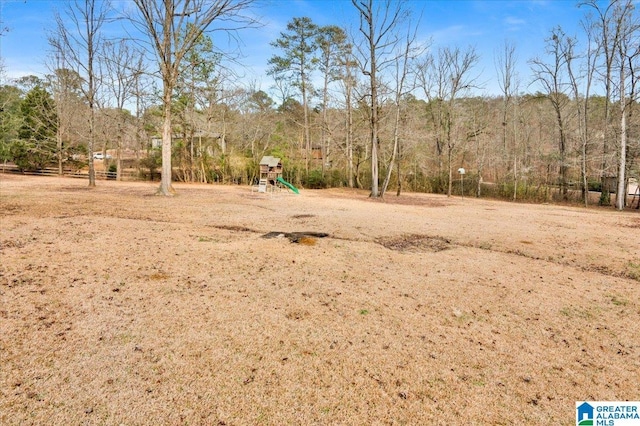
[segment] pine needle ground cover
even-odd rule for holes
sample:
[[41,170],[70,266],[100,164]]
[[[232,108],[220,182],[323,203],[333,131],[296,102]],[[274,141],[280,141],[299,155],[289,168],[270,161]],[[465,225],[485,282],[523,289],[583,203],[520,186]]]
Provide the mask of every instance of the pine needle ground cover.
[[640,217],[637,212],[549,205],[530,205],[416,194],[371,201],[365,192],[343,190],[301,191],[301,195],[252,193],[247,187],[176,184],[176,197],[155,197],[156,183],[101,181],[91,190],[83,180],[0,175],[0,424],[131,424],[275,425],[292,424],[572,424],[577,400],[637,400],[640,383]]

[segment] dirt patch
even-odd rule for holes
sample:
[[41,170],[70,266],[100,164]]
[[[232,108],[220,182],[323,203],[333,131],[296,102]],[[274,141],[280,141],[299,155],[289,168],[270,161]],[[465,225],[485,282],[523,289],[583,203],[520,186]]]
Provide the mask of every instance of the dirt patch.
[[[157,183],[101,181],[90,191],[83,180],[0,175],[0,361],[0,424],[174,424],[231,425],[334,424],[571,424],[575,419],[575,400],[637,400],[640,359],[640,242],[637,237],[638,212],[548,205],[529,205],[418,194],[373,201],[365,190],[302,190],[300,195],[252,193],[249,187],[176,184],[176,197],[155,197]],[[274,229],[282,238],[260,238]]]
[[320,232],[290,232],[272,231],[263,235],[262,234],[262,238],[270,239],[275,238],[285,238],[289,239],[293,243],[300,243],[306,245],[315,245],[317,238],[325,238],[329,236],[329,234]]
[[635,229],[640,229],[640,218],[636,218],[622,225],[623,226]]
[[250,228],[244,226],[230,225],[213,225],[213,227],[217,229],[233,231],[238,232],[258,232]]
[[13,204],[4,202],[0,204],[0,215],[5,215],[16,214],[20,212],[22,208],[18,205]]
[[436,236],[418,235],[406,235],[382,238],[378,238],[377,242],[383,246],[391,250],[414,252],[437,252],[449,249],[453,247],[451,241],[445,238]]

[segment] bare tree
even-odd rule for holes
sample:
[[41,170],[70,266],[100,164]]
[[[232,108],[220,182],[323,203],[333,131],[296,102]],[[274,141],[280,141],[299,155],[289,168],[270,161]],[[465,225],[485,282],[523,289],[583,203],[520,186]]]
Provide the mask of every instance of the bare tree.
[[131,21],[149,37],[150,50],[155,52],[163,85],[162,99],[164,116],[162,130],[162,169],[161,182],[158,193],[162,195],[171,195],[175,193],[171,183],[172,177],[171,157],[172,137],[172,119],[171,102],[181,62],[203,33],[209,31],[225,32],[231,34],[238,30],[254,25],[257,21],[242,13],[254,2],[251,0],[134,0],[140,15]]
[[601,75],[605,86],[605,126],[602,163],[603,183],[600,204],[610,204],[609,194],[610,189],[606,184],[606,174],[608,169],[609,143],[611,132],[611,111],[612,101],[617,91],[620,110],[620,145],[617,153],[618,161],[616,208],[623,209],[626,201],[626,184],[627,118],[629,107],[634,101],[633,97],[629,95],[634,93],[633,89],[627,92],[627,78],[634,73],[638,55],[638,41],[639,23],[634,0],[613,0],[604,7],[595,0],[589,0],[580,4],[593,9],[596,16],[593,21],[593,27],[597,33],[597,40],[603,56]]
[[620,17],[618,21],[620,27],[621,37],[616,50],[619,77],[618,82],[620,117],[620,144],[618,156],[618,171],[615,209],[622,210],[626,207],[627,189],[627,179],[626,175],[627,161],[628,116],[631,106],[635,101],[635,83],[634,78],[640,56],[640,22],[635,11],[634,1],[628,0],[619,2],[616,15]]
[[[135,122],[136,126],[134,139],[135,139],[134,147],[137,167],[139,172],[141,172],[142,162],[147,161],[147,165],[151,165],[153,159],[149,156],[152,147],[146,129],[148,115],[147,113],[153,97],[151,93],[153,85],[153,81],[150,75],[146,73],[138,73],[133,76],[133,96],[132,105],[135,110]],[[146,151],[146,156],[143,160],[142,153]]]
[[547,44],[547,53],[551,58],[549,63],[537,58],[530,61],[534,74],[535,81],[541,85],[547,98],[550,102],[554,110],[558,132],[559,171],[560,189],[561,195],[564,201],[568,199],[568,194],[567,131],[566,126],[567,122],[566,115],[566,108],[570,99],[567,94],[569,86],[565,79],[566,57],[563,53],[563,42],[565,35],[561,28],[557,27],[551,31],[551,36],[546,40]]
[[83,116],[85,107],[82,97],[81,89],[83,82],[81,76],[72,70],[65,68],[66,64],[62,56],[65,52],[55,51],[47,64],[51,74],[47,75],[47,83],[51,91],[54,98],[58,122],[56,138],[58,170],[59,175],[63,175],[63,164],[68,155],[71,144],[71,135],[73,132],[78,133],[81,126],[74,125],[78,118]]
[[357,77],[355,71],[357,64],[352,54],[351,47],[341,53],[340,61],[342,68],[340,81],[344,96],[345,117],[344,124],[345,133],[344,142],[344,152],[346,159],[346,167],[347,183],[350,188],[354,188],[354,144],[353,101],[354,97],[354,93],[357,83]]
[[[509,149],[507,139],[509,124],[509,113],[515,106],[514,104],[519,84],[518,76],[516,72],[517,60],[514,44],[505,41],[502,51],[497,54],[495,58],[495,64],[498,77],[498,84],[502,93],[502,134],[503,154],[507,168],[510,163],[509,159]],[[512,174],[514,187],[513,191],[513,199],[515,202],[517,195],[518,182],[517,167],[517,139],[514,134],[511,150],[513,158]],[[516,120],[513,120],[514,132],[517,125]]]
[[126,104],[135,97],[138,76],[143,72],[143,56],[128,40],[117,40],[105,43],[102,63],[105,68],[103,74],[109,96],[115,110],[110,111],[105,108],[105,113],[115,120],[116,128],[115,136],[116,144],[116,179],[121,180],[123,138],[124,130],[129,115],[125,110]]
[[371,155],[371,197],[379,197],[379,162],[378,158],[379,142],[379,89],[383,71],[396,62],[399,56],[396,49],[399,42],[398,29],[408,16],[408,12],[401,1],[386,0],[378,2],[371,0],[352,0],[353,5],[359,13],[360,22],[359,33],[362,37],[362,43],[356,43],[360,71],[369,78],[368,93],[370,114],[369,119]]
[[442,175],[444,144],[444,130],[446,126],[444,101],[445,95],[444,91],[445,87],[445,70],[441,68],[441,64],[436,62],[436,57],[430,53],[421,58],[416,66],[416,85],[421,88],[428,102],[426,108],[427,116],[433,130],[437,163],[437,175],[439,181]]
[[416,32],[411,33],[412,29],[409,28],[403,47],[402,53],[396,62],[393,74],[395,78],[394,97],[394,104],[395,114],[393,126],[393,145],[392,152],[387,169],[387,173],[379,196],[383,197],[389,184],[394,166],[397,166],[398,182],[397,196],[401,194],[400,159],[400,134],[401,114],[403,98],[411,91],[412,87],[407,87],[407,78],[412,68],[411,63],[421,54],[424,49],[416,47]]
[[[253,163],[257,165],[261,157],[271,148],[272,136],[275,130],[276,114],[274,107],[275,103],[273,99],[264,91],[252,87],[246,91],[243,111],[239,128],[240,135],[239,139],[245,142],[243,149],[250,151]],[[256,167],[251,169],[253,174],[248,177],[251,182],[259,176],[259,169]]]
[[444,50],[444,58],[446,65],[450,82],[448,102],[450,112],[448,116],[449,122],[447,138],[448,188],[447,195],[451,197],[453,176],[452,156],[457,143],[452,137],[451,133],[455,111],[454,107],[454,103],[459,96],[467,92],[475,86],[476,77],[472,75],[473,67],[479,62],[479,57],[473,47],[469,47],[466,51],[462,51],[457,48]]
[[474,66],[478,63],[479,57],[474,48],[470,46],[464,51],[457,47],[455,48],[445,47],[438,50],[437,58],[429,54],[423,59],[418,67],[418,84],[423,90],[428,100],[436,136],[436,144],[439,160],[439,176],[442,171],[442,152],[446,149],[448,182],[446,195],[451,196],[453,175],[453,155],[458,141],[452,133],[456,118],[456,100],[464,93],[476,86],[477,77],[472,74]]
[[49,43],[57,52],[61,52],[61,56],[68,67],[78,73],[83,79],[82,91],[89,107],[89,117],[87,141],[87,149],[89,156],[89,187],[95,187],[95,172],[93,158],[93,154],[95,138],[95,121],[96,99],[99,88],[99,78],[96,64],[103,39],[101,33],[103,26],[107,23],[111,9],[110,1],[82,0],[75,0],[65,9],[66,21],[59,13],[55,13],[56,28],[55,32],[49,36]]
[[474,141],[475,149],[475,159],[477,175],[476,187],[475,192],[477,198],[481,197],[482,191],[483,176],[488,146],[488,140],[493,137],[488,124],[492,118],[488,99],[483,99],[479,102],[475,102],[471,104],[470,119],[471,132],[468,132],[468,138]]
[[601,171],[602,183],[600,205],[610,205],[610,189],[607,178],[609,168],[610,144],[613,131],[611,123],[612,111],[612,98],[614,94],[614,68],[617,49],[623,36],[622,32],[623,26],[619,24],[622,18],[620,11],[625,8],[620,6],[623,2],[628,4],[628,0],[616,0],[609,2],[604,6],[596,0],[586,0],[579,5],[593,9],[595,16],[593,20],[593,27],[600,54],[602,55],[599,70],[605,89],[605,97],[604,126],[602,150]]
[[[578,41],[573,38],[566,37],[562,44],[562,51],[564,56],[577,114],[578,122],[578,130],[581,147],[581,188],[582,196],[585,207],[588,206],[588,174],[587,163],[590,141],[589,115],[591,88],[593,83],[596,66],[596,62],[600,47],[597,43],[593,43],[593,26],[591,20],[587,20],[582,22],[583,29],[585,30],[587,45],[584,55],[582,57],[574,52]],[[574,66],[574,62],[579,59],[583,60],[582,66],[580,70],[576,70]]]

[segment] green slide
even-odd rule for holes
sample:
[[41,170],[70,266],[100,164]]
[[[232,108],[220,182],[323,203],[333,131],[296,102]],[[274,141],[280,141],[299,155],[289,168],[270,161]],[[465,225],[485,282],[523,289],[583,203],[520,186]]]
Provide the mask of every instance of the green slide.
[[299,194],[299,190],[294,186],[288,182],[284,180],[280,177],[279,178],[278,176],[277,181],[281,183],[293,191],[294,193]]

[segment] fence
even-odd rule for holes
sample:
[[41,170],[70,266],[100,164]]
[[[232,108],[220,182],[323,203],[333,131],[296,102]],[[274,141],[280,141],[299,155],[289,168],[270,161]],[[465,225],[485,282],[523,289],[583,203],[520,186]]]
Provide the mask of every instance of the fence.
[[[31,171],[22,171],[16,166],[12,164],[4,164],[0,166],[1,173],[11,173],[27,175],[44,176],[60,176],[59,170],[56,168],[47,168]],[[83,171],[63,170],[62,176],[88,179],[89,177],[88,171]],[[123,170],[121,173],[121,180],[141,180],[138,172],[134,170]],[[116,176],[116,172],[100,171],[95,170],[95,175],[96,179],[105,180],[115,180]]]

